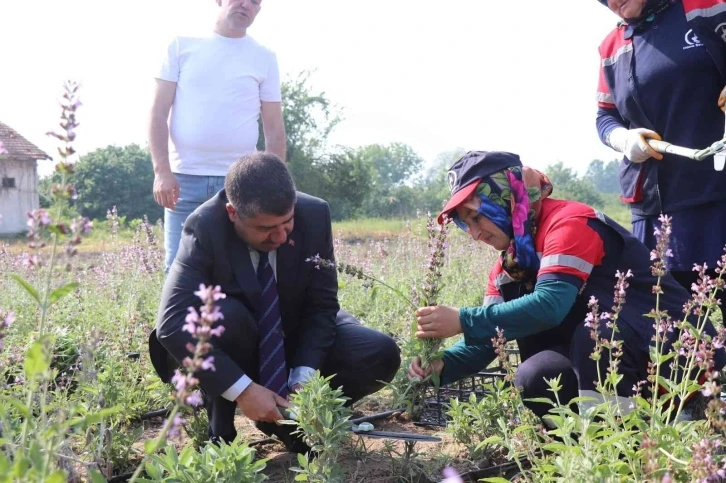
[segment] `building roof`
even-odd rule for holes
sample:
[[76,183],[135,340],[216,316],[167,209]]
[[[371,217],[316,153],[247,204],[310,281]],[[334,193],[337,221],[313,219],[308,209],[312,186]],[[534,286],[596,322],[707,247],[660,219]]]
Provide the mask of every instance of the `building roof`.
[[22,136],[16,131],[0,121],[0,141],[7,152],[2,157],[15,160],[27,161],[51,159],[51,157]]

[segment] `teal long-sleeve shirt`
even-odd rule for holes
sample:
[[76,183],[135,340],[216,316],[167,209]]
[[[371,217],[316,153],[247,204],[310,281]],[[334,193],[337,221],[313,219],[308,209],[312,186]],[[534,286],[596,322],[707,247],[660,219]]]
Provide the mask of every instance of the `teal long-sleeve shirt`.
[[535,334],[557,326],[563,321],[574,304],[578,293],[578,288],[566,281],[547,279],[538,281],[533,292],[510,301],[486,306],[461,308],[459,312],[464,338],[444,351],[444,369],[441,375],[443,385],[450,383],[484,369],[495,357],[491,339],[496,336],[496,327],[502,329],[507,340],[511,340]]

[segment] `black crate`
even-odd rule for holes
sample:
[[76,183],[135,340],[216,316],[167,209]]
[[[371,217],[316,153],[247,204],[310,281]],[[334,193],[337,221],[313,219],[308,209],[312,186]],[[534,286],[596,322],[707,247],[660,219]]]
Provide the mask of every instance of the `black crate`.
[[[445,427],[447,423],[446,411],[451,399],[456,398],[462,401],[468,400],[471,394],[475,394],[478,399],[490,392],[484,388],[484,384],[492,384],[496,379],[505,377],[505,371],[499,365],[450,384],[441,387],[437,390],[432,386],[427,387],[425,391],[421,410],[414,419],[414,424],[421,426],[434,426]],[[519,349],[507,349],[510,364],[513,368],[519,365]]]

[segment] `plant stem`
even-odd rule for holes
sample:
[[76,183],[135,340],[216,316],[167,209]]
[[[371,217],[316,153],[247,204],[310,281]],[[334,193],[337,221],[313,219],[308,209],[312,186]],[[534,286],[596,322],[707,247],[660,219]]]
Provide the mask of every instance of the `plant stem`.
[[142,472],[150,453],[152,453],[158,450],[160,445],[164,443],[173,424],[174,419],[180,408],[179,404],[176,404],[169,415],[167,421],[160,434],[152,451],[145,453],[144,457],[139,464],[131,477],[128,481],[128,483],[135,483],[135,482]]

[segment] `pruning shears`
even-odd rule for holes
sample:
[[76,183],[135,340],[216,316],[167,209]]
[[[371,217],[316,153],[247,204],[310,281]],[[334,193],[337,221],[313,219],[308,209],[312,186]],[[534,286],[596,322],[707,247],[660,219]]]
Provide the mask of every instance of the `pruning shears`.
[[725,124],[724,134],[724,138],[715,142],[709,147],[702,149],[692,149],[674,145],[665,141],[653,140],[646,140],[652,149],[660,153],[666,154],[672,154],[688,158],[697,161],[701,161],[712,155],[714,156],[714,169],[717,171],[723,171],[726,164],[726,126]]
[[[380,439],[395,439],[407,441],[422,442],[442,442],[440,437],[408,432],[391,432],[374,430],[373,424],[366,422],[360,422],[358,425],[351,421],[349,430],[359,436]],[[277,406],[280,413],[287,419],[293,421],[297,420],[295,413],[288,408]]]

